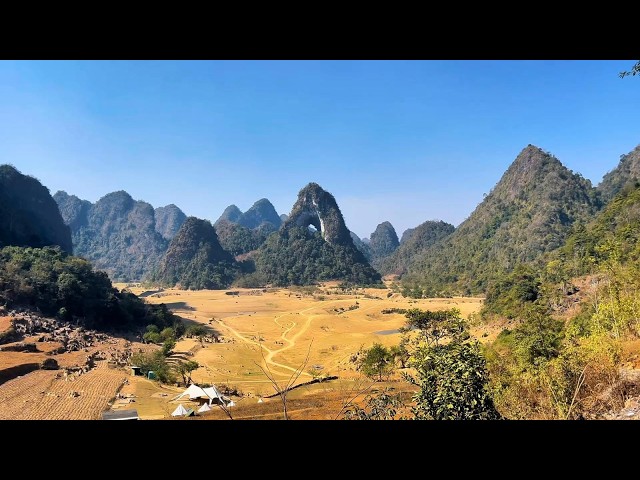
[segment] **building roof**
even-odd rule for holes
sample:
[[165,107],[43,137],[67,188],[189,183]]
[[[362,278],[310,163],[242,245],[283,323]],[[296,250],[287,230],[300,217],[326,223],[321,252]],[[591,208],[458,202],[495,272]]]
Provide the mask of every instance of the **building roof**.
[[103,412],[102,417],[103,420],[138,420],[139,418],[138,413],[136,409],[127,409],[125,410],[110,410]]

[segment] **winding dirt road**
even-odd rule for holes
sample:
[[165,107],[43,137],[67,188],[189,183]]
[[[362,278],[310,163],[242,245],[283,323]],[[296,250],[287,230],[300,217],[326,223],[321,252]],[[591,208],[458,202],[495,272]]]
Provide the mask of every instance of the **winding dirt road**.
[[[292,315],[302,315],[321,306],[348,301],[345,299],[341,299],[330,301],[320,301],[309,307],[297,312],[288,312],[275,317],[274,322],[283,330],[280,339],[287,344],[277,349],[270,349],[261,342],[247,337],[226,323],[220,318],[218,322],[240,340],[248,344],[256,345],[265,351],[263,366],[269,368],[269,366],[276,367],[270,371],[278,375],[289,377],[293,373],[297,372],[298,369],[274,361],[273,358],[277,355],[295,346],[297,339],[307,331],[312,322],[314,315],[306,315],[306,320],[299,330],[289,338],[286,336],[299,324],[294,321],[290,321],[283,325],[279,320],[284,317]],[[303,371],[300,375],[305,377],[314,378],[311,374]],[[257,331],[252,334],[260,339],[260,335]],[[362,312],[376,307],[375,305],[362,310]],[[281,372],[285,370],[288,372]]]

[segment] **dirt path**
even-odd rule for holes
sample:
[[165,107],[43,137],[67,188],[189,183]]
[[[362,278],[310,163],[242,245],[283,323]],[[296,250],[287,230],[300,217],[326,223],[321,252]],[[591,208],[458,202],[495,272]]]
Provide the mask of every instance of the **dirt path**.
[[[298,338],[305,333],[311,324],[313,315],[307,315],[307,319],[303,326],[290,338],[286,336],[291,330],[297,326],[296,322],[292,321],[286,326],[282,325],[278,320],[285,316],[299,314],[301,315],[311,310],[318,308],[319,305],[326,305],[339,302],[344,302],[344,299],[329,301],[320,301],[310,307],[304,309],[297,312],[288,312],[275,317],[274,321],[283,331],[280,338],[288,344],[280,348],[272,350],[260,342],[246,337],[232,327],[225,323],[222,319],[218,320],[219,323],[233,333],[237,338],[246,343],[256,345],[265,350],[266,352],[263,363],[265,367],[272,366],[276,367],[272,372],[284,376],[288,376],[298,371],[297,369],[274,361],[273,357],[295,346]],[[302,372],[301,376],[313,378],[312,375],[306,372]],[[292,373],[286,373],[278,372],[276,369],[283,369]],[[259,337],[259,333],[255,335]]]

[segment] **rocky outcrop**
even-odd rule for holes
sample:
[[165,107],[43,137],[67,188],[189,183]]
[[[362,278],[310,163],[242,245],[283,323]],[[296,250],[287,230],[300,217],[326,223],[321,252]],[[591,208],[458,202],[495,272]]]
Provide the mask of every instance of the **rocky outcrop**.
[[298,198],[291,211],[289,217],[282,227],[284,230],[293,226],[306,227],[312,225],[320,232],[323,239],[328,243],[332,245],[354,246],[350,233],[346,226],[341,212],[333,195],[325,191],[316,183],[310,183],[298,193]]
[[[268,236],[266,242],[257,253],[255,261],[257,274],[264,282],[280,286],[313,284],[318,281],[337,280],[357,284],[371,284],[380,283],[380,275],[370,266],[362,252],[356,248],[333,195],[325,191],[317,183],[310,183],[299,192],[298,198],[288,218],[278,232]],[[316,232],[309,231],[309,225],[315,226]]]
[[246,212],[242,214],[237,223],[244,227],[252,229],[260,227],[264,223],[269,223],[273,225],[276,230],[281,226],[282,220],[269,200],[265,198],[262,198],[254,203]]
[[371,262],[375,269],[379,269],[384,259],[388,257],[395,252],[399,245],[399,241],[395,230],[391,223],[387,221],[379,224],[374,232],[370,236],[369,248],[371,253]]
[[40,247],[57,245],[67,252],[72,254],[72,244],[70,230],[64,222],[57,204],[50,194],[49,190],[36,179],[21,173],[14,167],[10,165],[0,165],[0,247],[11,245],[26,247]]
[[144,279],[157,265],[168,246],[168,241],[158,230],[168,236],[180,218],[180,210],[171,205],[161,210],[164,222],[159,229],[156,222],[155,211],[151,205],[142,201],[136,201],[125,191],[114,192],[106,195],[93,204],[61,191],[56,193],[54,197],[66,221],[71,228],[74,252],[92,262],[96,268],[106,271],[114,281],[139,281]]

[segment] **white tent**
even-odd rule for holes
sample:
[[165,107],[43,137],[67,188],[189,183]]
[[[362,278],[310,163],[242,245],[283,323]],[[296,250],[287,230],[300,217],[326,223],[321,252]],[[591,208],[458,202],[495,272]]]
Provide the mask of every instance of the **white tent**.
[[187,396],[191,400],[196,400],[202,398],[207,398],[210,405],[214,399],[218,399],[221,403],[226,404],[226,403],[222,395],[215,386],[204,388],[198,386],[192,383],[185,391],[174,398],[173,400],[178,400]]
[[203,413],[211,410],[211,408],[208,403],[204,403],[197,411],[199,413]]
[[183,416],[187,414],[189,412],[188,411],[182,404],[178,404],[180,405],[175,409],[171,415],[175,417],[178,416]]

